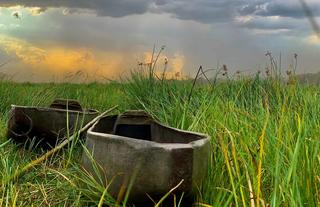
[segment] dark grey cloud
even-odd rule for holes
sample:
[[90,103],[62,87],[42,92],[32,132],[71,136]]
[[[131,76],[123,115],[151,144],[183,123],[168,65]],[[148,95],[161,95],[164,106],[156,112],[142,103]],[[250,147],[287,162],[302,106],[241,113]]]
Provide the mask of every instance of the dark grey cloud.
[[[278,16],[282,17],[301,18],[305,18],[305,14],[300,3],[299,4],[299,0],[294,0],[296,1],[290,0],[285,1],[283,0],[268,0],[264,1],[256,2],[251,2],[248,4],[242,7],[238,10],[239,14],[244,15],[268,16]],[[320,1],[307,1],[309,7],[312,12],[314,16],[320,16]]]
[[[40,7],[42,13],[47,8],[68,8],[69,13],[76,13],[80,10],[88,10],[93,11],[99,16],[123,17],[134,14],[155,13],[165,13],[170,15],[175,18],[183,20],[191,20],[208,24],[213,24],[219,22],[232,22],[236,17],[243,16],[263,17],[276,16],[294,18],[300,18],[304,17],[304,13],[298,0],[0,0],[0,7],[5,7],[19,5],[27,7]],[[320,0],[309,0],[308,3],[314,15],[320,17]],[[266,27],[271,27],[269,23],[267,23]],[[276,28],[281,26],[277,25]],[[247,27],[251,27],[249,24]],[[286,27],[284,24],[282,27]]]
[[[299,1],[300,0],[155,0],[155,8],[160,12],[166,12],[179,19],[188,20],[192,20],[205,23],[225,22],[229,22],[236,17],[241,16],[264,17],[277,16],[281,17],[298,19],[305,18],[305,14]],[[320,0],[306,0],[307,3],[314,16],[320,17]]]
[[25,7],[39,7],[44,9],[49,8],[66,8],[75,13],[77,9],[82,9],[95,11],[98,16],[102,16],[121,17],[133,14],[142,14],[147,12],[164,13],[170,13],[173,17],[184,20],[192,20],[204,23],[224,22],[233,18],[241,6],[246,3],[246,0],[0,0],[0,7],[6,7],[18,5],[21,5]]
[[155,6],[156,10],[160,12],[165,12],[170,14],[176,18],[184,20],[192,20],[204,23],[224,22],[228,21],[233,18],[236,14],[237,10],[244,2],[243,0],[199,0],[196,1],[192,0],[170,0],[172,1],[164,0],[155,0]]
[[259,18],[257,18],[243,23],[242,22],[241,26],[244,27],[251,29],[255,29],[272,30],[290,30],[295,27],[299,26],[291,22],[285,21],[268,20]]
[[95,11],[98,15],[103,16],[120,17],[129,15],[134,14],[141,14],[146,13],[151,3],[149,0],[0,0],[0,7],[6,7],[20,5],[26,7],[39,7],[44,9],[47,8],[59,8],[64,7],[72,9],[86,9]]
[[238,8],[237,9],[238,14],[241,15],[250,15],[254,14],[257,10],[259,10],[263,9],[263,6],[268,3],[272,1],[273,0],[251,0],[253,1],[248,1],[242,5]]
[[[250,17],[249,21],[238,22],[239,26],[251,29],[270,30],[277,30],[282,31],[289,35],[293,35],[300,36],[305,35],[310,32],[310,26],[306,19],[307,19],[304,12],[301,4],[299,0],[258,0],[254,1],[248,1],[248,4],[244,5],[238,9],[239,16],[245,17]],[[320,1],[316,0],[307,0],[308,7],[309,7],[315,17],[320,17]]]

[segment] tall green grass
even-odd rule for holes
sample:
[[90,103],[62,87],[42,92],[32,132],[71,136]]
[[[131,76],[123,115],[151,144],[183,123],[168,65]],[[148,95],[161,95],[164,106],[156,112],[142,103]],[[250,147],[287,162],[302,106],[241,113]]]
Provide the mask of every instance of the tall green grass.
[[[0,153],[0,179],[2,180],[37,156],[34,151],[24,150],[10,142],[6,143],[5,131],[10,104],[43,106],[48,104],[55,98],[67,98],[78,99],[84,106],[103,110],[116,104],[120,105],[120,111],[127,109],[144,109],[165,124],[183,129],[196,131],[209,134],[211,138],[212,154],[207,176],[197,195],[197,206],[318,206],[320,202],[320,149],[320,88],[316,86],[307,86],[295,84],[288,85],[272,79],[263,80],[257,76],[251,79],[242,78],[209,84],[197,84],[190,95],[193,80],[166,80],[162,81],[152,80],[142,74],[135,73],[130,80],[123,83],[99,84],[19,84],[11,82],[0,82],[0,128],[1,132]],[[10,182],[0,187],[0,204],[10,206],[46,205],[57,206],[74,206],[107,204],[114,203],[101,183],[97,183],[81,170],[80,160],[82,148],[78,143],[72,154],[66,149],[35,168],[16,182]]]

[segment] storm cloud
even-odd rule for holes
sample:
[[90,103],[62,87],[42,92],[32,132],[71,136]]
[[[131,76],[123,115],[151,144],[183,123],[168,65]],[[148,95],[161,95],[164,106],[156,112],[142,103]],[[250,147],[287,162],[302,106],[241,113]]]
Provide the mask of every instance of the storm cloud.
[[63,8],[76,9],[93,10],[98,15],[102,16],[121,17],[134,14],[141,14],[146,13],[148,9],[150,4],[150,0],[66,0],[68,1],[62,0],[4,0],[0,0],[0,7],[8,7],[20,5],[26,7],[39,7],[43,9],[52,8]]
[[[289,0],[285,1],[281,0],[266,0],[264,1],[256,1],[252,2],[248,1],[249,3],[245,5],[241,8],[238,10],[239,14],[244,15],[248,15],[265,16],[263,17],[270,16],[288,17],[295,18],[305,18],[305,14],[299,1],[300,0]],[[306,1],[308,4],[313,15],[317,17],[320,16],[320,1],[316,1],[315,0],[311,1]]]
[[142,14],[147,12],[156,13],[168,13],[179,19],[186,20],[192,20],[204,23],[221,22],[227,21],[231,19],[236,15],[237,10],[246,2],[242,0],[235,1],[233,0],[199,0],[195,1],[191,0],[146,0],[67,0],[69,1],[61,0],[6,0],[0,0],[0,7],[7,7],[19,5],[26,7],[38,7],[45,11],[48,8],[66,8],[73,13],[77,12],[77,10],[81,10],[94,11],[99,16],[123,17],[124,16],[136,14]]
[[216,0],[212,1],[208,0],[199,0],[195,1],[191,0],[175,0],[171,1],[163,0],[156,0],[155,5],[156,11],[169,13],[174,17],[179,19],[186,20],[192,20],[204,23],[224,22],[228,21],[237,15],[237,9],[246,2],[243,1],[223,0]]
[[[227,22],[238,16],[275,16],[297,18],[304,18],[304,13],[298,0],[221,0],[137,0],[67,0],[69,1],[61,0],[0,0],[0,7],[7,7],[19,5],[26,7],[38,7],[43,11],[49,8],[67,8],[70,13],[80,10],[95,12],[98,16],[123,17],[128,15],[150,13],[169,13],[172,17],[183,20],[191,20],[203,23]],[[314,0],[310,0],[308,3],[312,11],[315,16],[320,16],[320,1]]]
[[[185,74],[193,76],[200,64],[208,68],[218,67],[216,63],[227,64],[231,71],[240,70],[253,72],[264,68],[266,50],[271,51],[277,54],[287,55],[288,59],[292,58],[292,54],[299,53],[299,63],[305,67],[300,70],[317,71],[318,67],[318,52],[320,41],[314,34],[298,0],[40,0],[0,0],[0,61],[15,59],[15,64],[11,63],[1,68],[2,72],[25,71],[21,75],[21,79],[26,78],[25,74],[32,70],[34,74],[44,74],[42,80],[57,74],[81,71],[110,77],[134,68],[140,61],[149,61],[148,55],[154,44],[158,47],[166,45],[163,57],[168,58],[174,72],[182,70]],[[306,0],[316,18],[320,16],[320,0]],[[20,19],[11,15],[18,12]],[[81,62],[86,57],[86,63]]]

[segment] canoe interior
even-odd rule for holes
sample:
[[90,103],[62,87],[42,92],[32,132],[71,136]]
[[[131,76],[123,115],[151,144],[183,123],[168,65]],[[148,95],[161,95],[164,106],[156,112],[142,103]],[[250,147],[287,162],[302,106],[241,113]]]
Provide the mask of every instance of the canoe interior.
[[91,131],[96,132],[117,135],[137,139],[151,141],[161,143],[190,143],[190,142],[206,138],[204,136],[197,134],[175,129],[170,127],[167,127],[161,124],[149,116],[142,114],[126,114],[122,115],[118,115],[108,116],[100,120]]

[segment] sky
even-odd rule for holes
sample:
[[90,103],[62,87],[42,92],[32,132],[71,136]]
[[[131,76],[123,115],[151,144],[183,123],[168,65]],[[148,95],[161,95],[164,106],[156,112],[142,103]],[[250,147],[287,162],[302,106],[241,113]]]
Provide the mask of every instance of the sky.
[[[268,59],[265,55],[268,50],[278,61],[281,53],[282,71],[289,70],[294,62],[294,53],[298,54],[298,73],[311,73],[320,71],[320,40],[313,30],[308,20],[305,16],[299,0],[0,0],[0,63],[8,63],[0,68],[0,74],[5,74],[15,80],[20,81],[42,82],[101,81],[113,79],[120,79],[129,75],[131,70],[140,70],[139,63],[147,64],[150,60],[154,45],[156,53],[161,50],[156,69],[160,73],[164,68],[166,62],[168,76],[193,77],[201,64],[205,68],[217,68],[226,64],[231,74],[239,71],[244,74],[253,74],[259,71],[264,71],[268,63]],[[320,23],[320,0],[306,0],[316,20]]]

